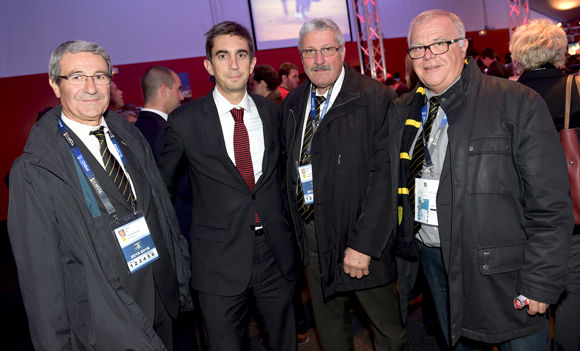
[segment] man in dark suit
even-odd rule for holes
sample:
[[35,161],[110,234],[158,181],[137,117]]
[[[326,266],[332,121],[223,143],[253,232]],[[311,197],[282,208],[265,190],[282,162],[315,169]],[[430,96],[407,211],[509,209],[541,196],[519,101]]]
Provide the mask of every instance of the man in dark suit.
[[212,92],[175,110],[169,117],[166,133],[166,144],[159,166],[170,191],[174,188],[176,168],[183,156],[188,162],[193,198],[191,237],[192,243],[192,287],[197,290],[207,336],[208,345],[211,350],[248,350],[247,325],[249,313],[248,304],[252,299],[263,319],[263,332],[270,337],[265,339],[266,348],[276,350],[296,350],[296,336],[292,303],[294,281],[301,272],[301,237],[296,235],[283,198],[279,154],[279,106],[267,99],[247,92],[247,82],[256,62],[251,34],[245,27],[233,22],[225,22],[215,25],[207,34],[205,67],[210,75],[215,76],[216,86]]
[[167,124],[168,114],[178,107],[184,98],[181,89],[181,81],[178,75],[170,69],[160,66],[155,66],[148,69],[142,77],[141,84],[144,96],[144,106],[140,111],[138,120],[135,124],[141,131],[149,143],[153,151],[156,161],[158,162],[164,147],[165,141],[165,128]]
[[83,349],[102,350],[172,350],[172,320],[180,310],[193,307],[187,285],[190,274],[187,245],[180,233],[170,200],[150,149],[142,135],[132,124],[112,111],[108,110],[112,67],[109,55],[98,44],[75,40],[60,45],[50,56],[49,83],[62,104],[48,112],[33,128],[23,154],[14,164],[11,177],[8,226],[24,301],[27,311],[32,339],[37,350]]
[[497,60],[498,56],[491,48],[487,48],[482,51],[481,56],[482,61],[487,68],[486,74],[488,75],[495,76],[503,78],[509,78],[509,73],[507,68]]
[[[146,71],[141,80],[141,85],[144,96],[144,106],[140,111],[136,126],[146,138],[152,149],[156,162],[159,162],[165,143],[165,130],[169,113],[179,106],[184,97],[181,91],[182,86],[180,78],[173,70],[160,66],[153,66]],[[189,245],[190,241],[189,233],[191,225],[191,212],[192,206],[190,185],[185,165],[181,165],[178,172],[181,176],[173,199],[174,207],[179,223],[180,228]],[[197,349],[195,335],[191,331],[195,328],[193,311],[180,314],[175,320],[173,325],[174,331],[174,344],[175,350],[186,350]]]

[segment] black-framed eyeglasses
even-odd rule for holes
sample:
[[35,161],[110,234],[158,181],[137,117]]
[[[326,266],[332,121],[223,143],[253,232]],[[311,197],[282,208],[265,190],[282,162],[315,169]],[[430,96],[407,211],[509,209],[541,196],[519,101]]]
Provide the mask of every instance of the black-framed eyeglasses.
[[325,47],[318,50],[314,49],[308,49],[300,51],[300,53],[301,57],[307,59],[314,58],[316,55],[318,51],[320,51],[324,57],[328,57],[336,55],[336,54],[342,47],[342,45],[338,47]]
[[98,74],[90,76],[89,75],[79,74],[74,73],[66,76],[59,76],[59,78],[64,79],[68,81],[70,85],[84,85],[89,77],[92,78],[95,85],[109,85],[111,82],[111,76],[107,74]]
[[445,53],[449,51],[449,46],[454,43],[461,41],[459,40],[464,40],[464,38],[458,38],[453,40],[436,42],[429,45],[423,46],[416,46],[409,49],[407,51],[409,55],[412,59],[418,59],[423,58],[425,54],[427,49],[429,49],[433,55],[440,55]]

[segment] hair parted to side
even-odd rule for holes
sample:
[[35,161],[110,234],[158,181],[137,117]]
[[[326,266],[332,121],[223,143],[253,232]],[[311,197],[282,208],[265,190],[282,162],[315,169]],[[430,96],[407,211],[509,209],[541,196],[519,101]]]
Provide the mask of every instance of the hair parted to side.
[[[421,25],[423,25],[428,22],[437,18],[442,17],[448,18],[453,24],[456,28],[458,33],[457,38],[465,38],[465,29],[464,25],[459,16],[449,12],[442,10],[435,9],[423,12],[413,19],[410,25],[407,39],[409,48],[412,45],[411,40],[412,32],[414,27]],[[459,41],[458,43],[460,47],[463,47],[463,41]],[[448,38],[448,40],[452,40],[456,38]]]
[[253,78],[256,82],[265,81],[267,86],[268,91],[272,91],[277,88],[278,84],[278,75],[272,66],[266,64],[264,65],[258,65],[254,67]]
[[286,76],[290,75],[292,69],[297,70],[298,72],[298,67],[294,64],[290,62],[284,62],[280,67],[278,71],[278,75],[280,83],[282,83],[282,76]]
[[212,51],[214,46],[214,42],[217,37],[221,35],[232,35],[240,37],[246,40],[248,44],[249,50],[250,59],[254,59],[254,53],[255,51],[254,44],[251,33],[247,28],[240,24],[232,21],[224,21],[214,26],[205,34],[206,38],[206,42],[205,46],[206,50],[206,57],[208,61],[212,62]]
[[308,21],[301,27],[299,34],[298,43],[298,49],[302,50],[303,37],[307,34],[314,31],[318,32],[328,30],[333,31],[335,35],[335,39],[339,46],[344,46],[345,42],[343,35],[340,29],[335,22],[330,19],[326,18],[315,18]]
[[84,41],[85,40],[75,40],[71,41],[68,41],[58,46],[52,53],[49,60],[49,76],[54,80],[57,85],[61,83],[61,77],[62,73],[60,69],[60,63],[62,56],[68,53],[73,54],[84,52],[88,52],[93,54],[102,56],[106,62],[108,67],[108,74],[112,77],[112,68],[110,56],[103,48],[96,43]]
[[168,68],[161,66],[155,66],[148,68],[141,80],[141,86],[144,96],[144,103],[146,104],[154,98],[161,87],[164,83],[169,89],[172,89],[175,82],[175,80],[172,74],[174,71]]
[[565,62],[565,57],[568,42],[567,37],[563,29],[545,18],[538,20],[533,20],[528,23],[517,28],[512,35],[509,48],[513,58],[525,71],[533,70],[542,66],[547,63],[550,63],[556,67],[561,67]]

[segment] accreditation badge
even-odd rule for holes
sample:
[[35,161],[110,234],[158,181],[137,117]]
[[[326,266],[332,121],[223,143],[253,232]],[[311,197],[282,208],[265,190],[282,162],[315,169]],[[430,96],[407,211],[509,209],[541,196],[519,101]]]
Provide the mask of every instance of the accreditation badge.
[[305,204],[308,205],[312,205],[314,202],[313,183],[312,164],[307,165],[298,167],[298,170],[303,192]]
[[421,223],[436,226],[438,225],[438,221],[436,205],[436,197],[439,184],[439,180],[415,178],[415,197],[414,220]]
[[158,253],[146,222],[142,211],[140,209],[136,214],[132,214],[110,224],[113,232],[119,244],[131,274],[159,259]]

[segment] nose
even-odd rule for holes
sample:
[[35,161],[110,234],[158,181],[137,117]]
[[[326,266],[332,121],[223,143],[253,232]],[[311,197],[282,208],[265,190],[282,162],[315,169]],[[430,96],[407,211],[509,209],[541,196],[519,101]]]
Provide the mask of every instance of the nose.
[[83,91],[89,94],[93,94],[97,91],[94,80],[94,77],[87,77],[83,89]]
[[180,89],[179,92],[179,99],[180,101],[184,100],[184,96],[182,91]]
[[237,63],[238,58],[234,56],[231,60],[230,65],[230,69],[235,70],[237,70],[239,68],[238,61]]
[[425,60],[429,60],[436,56],[436,54],[435,56],[431,50],[431,47],[430,47],[425,50],[425,54],[423,58]]
[[314,60],[315,64],[320,65],[324,63],[325,62],[325,58],[321,51],[319,50],[320,51],[316,51]]

